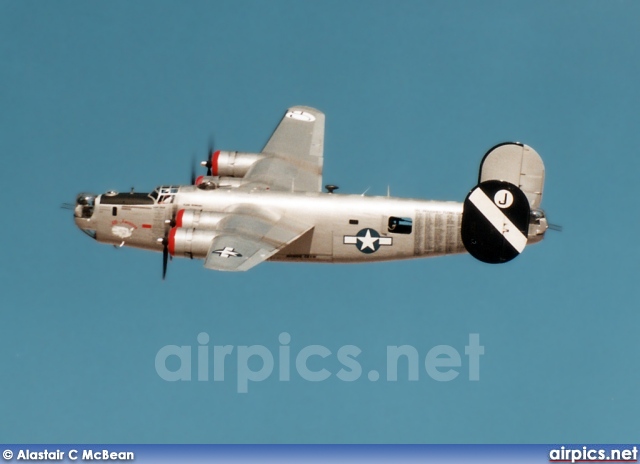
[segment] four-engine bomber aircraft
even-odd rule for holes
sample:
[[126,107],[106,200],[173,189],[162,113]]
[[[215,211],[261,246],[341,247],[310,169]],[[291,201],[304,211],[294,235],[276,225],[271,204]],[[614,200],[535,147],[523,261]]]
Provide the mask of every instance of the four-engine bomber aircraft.
[[482,160],[478,184],[462,203],[373,196],[334,194],[336,186],[330,185],[322,192],[324,113],[312,108],[300,106],[289,109],[261,153],[209,150],[208,160],[202,163],[208,174],[192,180],[191,185],[161,186],[150,193],[118,193],[112,190],[101,195],[85,193],[78,195],[74,209],[75,223],[85,233],[100,242],[163,252],[163,279],[169,256],[204,259],[205,268],[227,271],[245,271],[266,260],[300,262],[351,263],[429,257],[467,252],[486,263],[505,263],[522,252],[526,245],[541,241],[548,227],[544,212],[540,208],[544,182],[544,165],[536,151],[521,143],[505,143],[492,148]]

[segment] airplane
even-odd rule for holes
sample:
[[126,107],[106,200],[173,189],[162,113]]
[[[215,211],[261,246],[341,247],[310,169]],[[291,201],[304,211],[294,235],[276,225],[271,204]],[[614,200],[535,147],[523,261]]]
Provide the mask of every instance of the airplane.
[[358,263],[441,256],[467,252],[480,261],[493,264],[508,262],[520,254],[526,245],[541,242],[549,226],[541,205],[545,172],[541,156],[529,146],[519,143],[502,143],[491,148],[482,160],[477,184],[463,202],[426,200],[336,193],[337,185],[327,185],[322,190],[322,176],[325,115],[319,110],[304,106],[290,107],[260,153],[209,150],[207,160],[201,163],[206,169],[206,176],[192,177],[190,185],[163,185],[148,193],[108,191],[102,194],[80,193],[72,206],[77,227],[96,241],[120,247],[134,247],[162,253],[162,279],[166,276],[169,257],[204,259],[204,268],[223,271],[245,271],[265,261],[321,263]]

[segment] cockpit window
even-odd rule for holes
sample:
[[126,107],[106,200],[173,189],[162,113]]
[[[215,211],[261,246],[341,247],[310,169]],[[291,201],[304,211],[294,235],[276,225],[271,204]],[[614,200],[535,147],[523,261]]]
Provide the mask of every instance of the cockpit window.
[[155,189],[155,191],[158,191],[160,195],[167,194],[174,194],[178,193],[179,187],[177,186],[160,186]]
[[179,186],[160,186],[155,189],[150,196],[159,204],[168,204],[173,203],[175,194],[178,194]]

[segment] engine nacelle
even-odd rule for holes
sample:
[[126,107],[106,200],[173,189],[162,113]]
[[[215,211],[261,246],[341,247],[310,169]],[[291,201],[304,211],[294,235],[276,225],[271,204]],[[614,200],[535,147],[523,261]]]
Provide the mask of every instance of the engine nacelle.
[[168,241],[168,250],[171,255],[176,257],[199,258],[205,258],[207,254],[212,241],[216,234],[216,232],[209,230],[199,230],[191,228],[181,228],[175,227],[170,230]]
[[195,184],[198,189],[205,190],[212,190],[220,188],[235,188],[241,186],[244,182],[241,178],[223,177],[204,176],[200,176],[196,179]]
[[211,166],[212,174],[214,176],[239,178],[244,177],[253,164],[266,157],[264,154],[232,151],[217,151],[213,154]]
[[176,214],[175,227],[180,228],[188,228],[213,230],[225,215],[220,213],[189,209],[186,210],[182,209]]

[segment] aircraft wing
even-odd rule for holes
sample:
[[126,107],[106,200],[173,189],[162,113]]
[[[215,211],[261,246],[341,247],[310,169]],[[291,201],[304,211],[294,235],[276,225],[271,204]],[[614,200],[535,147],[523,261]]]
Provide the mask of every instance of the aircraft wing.
[[217,228],[219,232],[212,241],[204,266],[209,269],[225,271],[245,271],[266,260],[313,227],[294,220],[269,214],[254,207],[248,207],[231,213],[220,222]]
[[262,151],[267,157],[255,163],[245,176],[245,180],[249,181],[245,188],[255,188],[259,186],[273,190],[287,191],[318,192],[322,191],[322,175],[325,115],[312,107],[296,106],[288,109],[283,118]]

